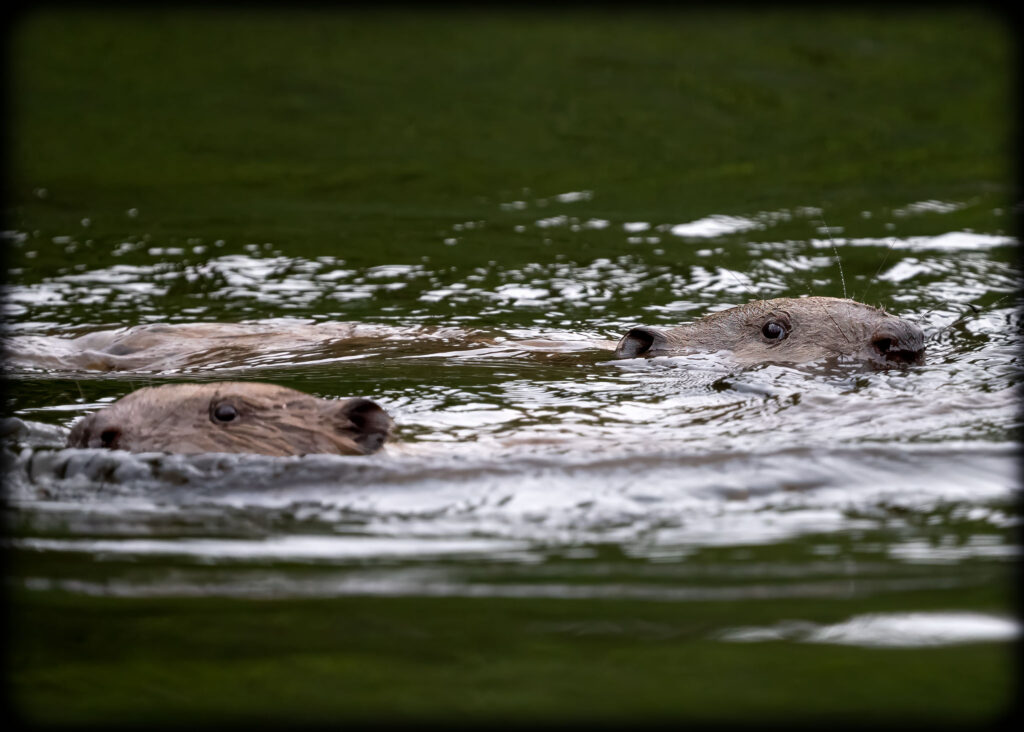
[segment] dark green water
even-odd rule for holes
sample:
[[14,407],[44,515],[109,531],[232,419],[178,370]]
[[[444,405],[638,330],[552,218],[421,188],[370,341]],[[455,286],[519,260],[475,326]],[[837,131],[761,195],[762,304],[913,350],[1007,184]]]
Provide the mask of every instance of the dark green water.
[[[763,723],[826,719],[984,723],[1008,709],[1015,679],[1012,576],[1018,565],[1018,249],[1013,235],[1011,37],[999,18],[949,9],[930,12],[351,13],[252,11],[48,11],[25,14],[10,28],[5,323],[11,336],[61,336],[150,322],[230,322],[287,318],[394,326],[456,326],[499,339],[493,346],[381,338],[344,354],[290,353],[153,374],[8,367],[6,413],[37,424],[40,434],[7,451],[8,691],[21,717],[33,722],[315,720],[709,720]],[[374,458],[232,459],[102,456],[55,449],[73,419],[148,383],[229,379],[272,381],[327,397],[369,395],[396,417],[399,445]],[[853,296],[919,322],[930,339],[925,365],[887,372],[846,365],[736,369],[700,359],[611,364],[598,348],[545,352],[514,345],[523,338],[616,339],[632,324],[674,324],[751,298],[804,295]]]

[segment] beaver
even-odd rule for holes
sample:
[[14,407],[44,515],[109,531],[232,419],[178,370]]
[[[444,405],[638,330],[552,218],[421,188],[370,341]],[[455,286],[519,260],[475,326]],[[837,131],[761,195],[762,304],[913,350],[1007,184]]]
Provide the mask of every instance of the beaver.
[[378,405],[369,399],[326,400],[283,386],[253,382],[219,382],[196,384],[170,384],[139,389],[101,410],[85,417],[74,425],[67,439],[67,447],[120,449],[135,452],[207,453],[212,452],[245,453],[285,456],[319,453],[347,455],[365,455],[377,451],[387,439],[393,426],[392,418]]
[[886,366],[918,363],[923,360],[924,334],[917,325],[874,307],[851,300],[828,297],[805,297],[759,300],[710,314],[689,324],[667,329],[635,327],[624,335],[615,347],[615,357],[621,359],[685,354],[695,352],[730,351],[732,359],[741,364],[808,362],[827,357],[845,356]]
[[888,365],[920,362],[924,348],[924,333],[915,325],[876,308],[850,300],[826,297],[804,297],[756,301],[709,315],[690,324],[668,329],[637,327],[630,330],[616,345],[614,341],[547,338],[515,339],[452,327],[387,326],[346,323],[315,323],[272,321],[238,323],[148,324],[90,333],[72,338],[45,336],[18,336],[4,339],[7,365],[57,369],[149,372],[243,368],[274,363],[292,364],[298,361],[359,358],[392,350],[402,356],[475,352],[551,354],[582,350],[613,350],[618,359],[712,351],[730,351],[733,359],[743,365],[771,362],[794,363],[841,355]]

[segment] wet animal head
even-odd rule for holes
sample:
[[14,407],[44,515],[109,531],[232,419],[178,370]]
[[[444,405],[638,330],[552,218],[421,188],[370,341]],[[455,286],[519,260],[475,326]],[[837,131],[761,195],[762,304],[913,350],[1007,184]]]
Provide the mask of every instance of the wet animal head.
[[644,327],[632,328],[618,343],[615,353],[617,358],[647,357],[698,352],[729,351],[735,360],[743,364],[807,362],[827,357],[844,356],[883,365],[919,363],[923,359],[925,335],[917,325],[870,306],[850,300],[824,297],[805,297],[757,301],[714,313],[687,325],[668,329]]
[[248,382],[223,382],[203,384],[173,384],[139,389],[105,408],[82,419],[72,427],[67,446],[119,449],[135,452],[161,451],[187,454],[212,452],[253,453],[282,456],[322,453],[349,455],[364,455],[377,451],[388,438],[394,422],[381,407],[368,399],[325,400],[277,385]]

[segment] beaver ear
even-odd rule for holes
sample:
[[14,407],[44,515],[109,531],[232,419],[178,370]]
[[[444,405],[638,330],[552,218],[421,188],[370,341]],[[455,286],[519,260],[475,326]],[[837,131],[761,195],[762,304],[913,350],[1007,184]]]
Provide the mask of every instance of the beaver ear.
[[646,327],[637,327],[630,330],[620,341],[617,346],[614,354],[616,358],[632,358],[643,356],[658,355],[660,351],[664,352],[668,338],[664,332],[654,328]]
[[352,438],[365,454],[373,453],[379,449],[387,439],[394,424],[390,416],[377,404],[369,399],[355,398],[338,403],[331,411],[331,416],[342,430],[351,433]]

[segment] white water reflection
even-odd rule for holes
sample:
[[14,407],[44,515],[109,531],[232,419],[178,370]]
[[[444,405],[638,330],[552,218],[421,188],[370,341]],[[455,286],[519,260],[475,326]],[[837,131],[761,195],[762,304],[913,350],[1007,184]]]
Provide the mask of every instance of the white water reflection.
[[[36,282],[19,282],[16,276],[4,290],[4,305],[14,331],[34,334],[26,325],[30,321],[70,323],[67,315],[86,306],[103,307],[105,313],[135,308],[138,321],[182,322],[185,314],[202,321],[202,305],[179,313],[163,313],[159,303],[173,288],[197,292],[247,313],[251,310],[308,311],[321,319],[339,308],[379,306],[373,316],[376,321],[388,310],[388,319],[409,322],[439,308],[446,324],[455,316],[463,320],[501,315],[536,312],[558,312],[585,327],[619,328],[643,314],[630,301],[651,300],[645,310],[671,319],[673,301],[684,292],[705,308],[737,304],[754,297],[769,297],[798,287],[809,293],[837,276],[832,249],[847,246],[878,248],[880,265],[893,250],[926,253],[980,253],[1017,244],[1012,236],[953,230],[935,236],[816,238],[800,241],[749,241],[744,246],[752,259],[746,272],[714,262],[709,267],[697,263],[703,255],[719,257],[722,248],[694,250],[681,266],[649,256],[645,246],[660,241],[658,237],[627,236],[630,251],[612,259],[604,257],[574,261],[556,253],[553,260],[508,267],[494,261],[465,272],[419,264],[387,264],[356,268],[330,257],[305,258],[257,248],[245,253],[223,254],[188,264],[159,261],[143,264],[117,264],[82,272],[74,264]],[[917,303],[924,297],[958,301],[974,300],[993,290],[1015,292],[1019,275],[1012,266],[982,257],[970,259],[894,257],[875,278],[901,287],[893,299]],[[780,211],[741,216],[712,215],[683,225],[624,220],[619,227],[626,236],[650,230],[707,239],[769,226],[800,213]],[[595,232],[612,224],[607,219],[580,220],[562,214],[538,220],[537,226]],[[8,239],[18,246],[28,235],[14,231]],[[460,234],[483,236],[479,226],[469,231],[460,223]],[[393,305],[400,292],[401,307]]]
[[[536,555],[550,548],[615,543],[634,556],[656,556],[696,547],[759,546],[821,534],[841,535],[880,530],[895,532],[886,553],[896,562],[953,564],[971,559],[1010,561],[1018,555],[1007,532],[1016,484],[1015,449],[954,451],[947,445],[901,450],[801,450],[755,454],[644,454],[595,450],[587,457],[577,451],[543,457],[528,440],[497,460],[462,450],[457,442],[434,442],[408,454],[362,458],[331,456],[280,458],[251,455],[162,455],[89,450],[25,451],[8,466],[9,504],[24,511],[67,512],[80,527],[129,537],[111,544],[80,544],[98,551],[143,551],[156,546],[141,537],[167,520],[166,505],[176,506],[179,520],[201,519],[209,511],[241,512],[239,530],[285,521],[291,529],[280,536],[222,540],[204,529],[211,542],[184,540],[188,552],[214,558],[247,553],[293,560],[357,551],[385,556],[408,550],[430,556],[453,541],[451,551],[466,551],[493,542],[495,552],[518,548]],[[922,540],[906,519],[954,509],[946,522],[972,523],[969,540]],[[933,466],[927,480],[892,482],[891,476],[908,473],[917,462]],[[466,409],[461,424],[472,424],[498,410]],[[47,540],[31,546],[41,551],[62,550]],[[121,505],[124,518],[109,507]],[[141,498],[155,503],[148,511]],[[310,537],[308,526],[321,532]]]
[[[31,577],[23,581],[24,587],[34,590],[51,590],[100,596],[137,597],[343,597],[348,596],[502,598],[600,601],[713,602],[761,601],[788,598],[826,598],[864,596],[882,592],[939,589],[949,589],[963,583],[946,578],[879,579],[859,581],[853,591],[848,581],[828,581],[712,586],[679,586],[608,582],[589,584],[546,582],[473,582],[440,568],[410,569],[404,567],[380,571],[326,573],[306,577],[263,569],[256,572],[241,572],[234,576],[205,577],[201,574],[179,570],[159,577],[133,578],[129,581],[115,579],[104,582],[86,580]],[[781,639],[758,637],[749,640]],[[724,638],[728,640],[748,640],[744,638]]]
[[361,536],[328,536],[290,535],[263,539],[128,539],[106,540],[26,538],[9,541],[9,546],[35,551],[60,552],[75,552],[102,555],[148,556],[153,555],[200,558],[221,561],[263,561],[267,560],[312,562],[321,561],[341,561],[372,557],[377,559],[404,558],[427,560],[457,555],[465,559],[485,556],[494,561],[519,555],[527,548],[526,543],[473,538],[420,540],[409,538]]
[[1016,619],[971,612],[917,612],[913,613],[868,614],[853,617],[844,622],[832,625],[822,625],[799,621],[786,621],[770,627],[746,627],[732,629],[716,634],[720,640],[736,642],[794,641],[808,643],[836,644],[882,648],[918,648],[968,643],[1013,641],[1021,636],[1021,624]]
[[963,202],[931,200],[923,200],[925,201],[914,202],[903,207],[894,209],[892,214],[898,217],[904,217],[910,215],[926,213],[936,213],[940,214],[949,213],[964,208],[967,204]]
[[[572,192],[509,203],[506,236],[617,238],[623,248],[588,256],[588,248],[540,250],[535,259],[479,262],[464,269],[423,260],[358,266],[337,257],[288,256],[266,244],[185,264],[146,260],[150,242],[112,251],[139,261],[82,271],[75,263],[37,281],[11,281],[6,306],[15,316],[8,333],[36,338],[97,328],[89,318],[117,319],[138,304],[141,321],[210,321],[212,302],[238,301],[236,313],[258,304],[254,318],[300,310],[305,320],[259,320],[251,326],[290,330],[337,325],[345,308],[364,308],[360,343],[350,350],[274,349],[260,339],[256,355],[170,368],[161,378],[307,378],[321,394],[356,384],[392,413],[401,429],[397,443],[372,458],[134,455],[59,450],[60,435],[32,428],[10,463],[10,504],[18,517],[53,529],[18,546],[21,551],[120,557],[186,555],[199,564],[294,561],[302,565],[375,559],[413,563],[420,557],[480,565],[480,557],[539,563],[552,549],[589,551],[608,543],[639,563],[682,561],[694,551],[746,550],[830,537],[808,548],[808,557],[848,553],[843,537],[892,568],[942,572],[962,565],[1006,565],[1020,556],[1010,534],[1018,485],[1017,321],[1012,300],[962,314],[951,304],[991,302],[991,294],[1017,292],[1019,272],[998,250],[1016,242],[1003,234],[950,231],[934,236],[850,237],[755,241],[771,227],[801,223],[810,233],[824,225],[816,208],[702,216],[682,224],[660,221],[638,211],[617,219],[598,210],[573,216],[558,207],[591,200]],[[873,248],[891,312],[901,302],[930,335],[925,365],[882,373],[851,364],[736,369],[714,355],[613,361],[609,350],[628,326],[674,324],[757,297],[828,285],[838,277],[832,245]],[[834,596],[853,590],[844,582],[717,588],[552,584],[472,583],[453,576],[396,575],[338,579],[338,585],[313,585],[295,592],[473,593],[509,596],[704,598],[795,595]],[[65,404],[26,404],[18,414],[67,422],[115,393],[119,376],[98,376],[114,387],[84,395],[72,388]],[[496,226],[464,215],[440,235],[471,246]],[[187,307],[168,312],[162,299],[171,287],[198,294]],[[950,206],[917,202],[907,212],[948,214]],[[29,234],[13,232],[11,247],[37,246]],[[78,380],[83,375],[54,369],[45,378]],[[870,283],[847,270],[849,284],[865,292]],[[224,593],[248,591],[227,582]]]
[[965,231],[955,231],[933,236],[887,237],[863,237],[828,239],[812,239],[810,243],[813,247],[830,249],[834,246],[872,246],[902,250],[926,252],[931,251],[950,252],[979,251],[1006,246],[1015,246],[1019,243],[1015,238],[1004,235],[985,234]]
[[677,224],[668,229],[672,234],[679,237],[696,238],[711,238],[761,227],[758,222],[744,217],[734,216],[713,215],[687,223]]

